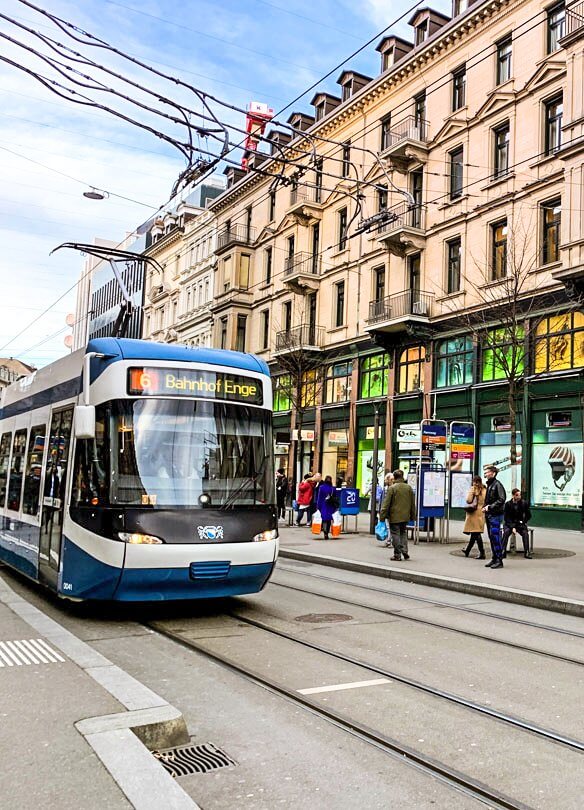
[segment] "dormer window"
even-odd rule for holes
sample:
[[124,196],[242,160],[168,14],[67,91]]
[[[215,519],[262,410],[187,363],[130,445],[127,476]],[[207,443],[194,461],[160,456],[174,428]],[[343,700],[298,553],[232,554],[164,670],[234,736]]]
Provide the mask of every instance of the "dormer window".
[[351,97],[353,85],[352,81],[349,81],[343,85],[342,90],[342,102],[347,101]]
[[429,21],[430,20],[426,19],[419,24],[415,29],[415,46],[421,45],[428,37],[429,25]]
[[463,13],[468,8],[469,4],[469,0],[454,0],[453,5],[453,16],[455,17]]
[[382,61],[382,72],[384,72],[390,68],[394,63],[394,48],[392,47],[384,52],[381,57]]
[[315,105],[315,120],[318,121],[325,117],[325,105],[324,100],[319,104]]

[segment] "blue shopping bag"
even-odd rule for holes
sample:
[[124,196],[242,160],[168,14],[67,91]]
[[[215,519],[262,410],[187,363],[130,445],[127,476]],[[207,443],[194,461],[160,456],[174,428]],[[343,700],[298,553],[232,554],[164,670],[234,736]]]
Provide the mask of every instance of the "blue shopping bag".
[[377,521],[375,528],[375,535],[378,542],[382,543],[386,543],[388,538],[388,530],[385,521]]

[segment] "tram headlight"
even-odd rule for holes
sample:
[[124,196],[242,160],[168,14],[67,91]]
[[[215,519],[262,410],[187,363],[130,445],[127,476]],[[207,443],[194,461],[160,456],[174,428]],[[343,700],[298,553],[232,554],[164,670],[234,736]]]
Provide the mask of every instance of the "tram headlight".
[[273,529],[271,530],[267,530],[259,533],[254,536],[253,539],[254,542],[260,542],[272,540],[276,539],[278,536],[278,529]]
[[146,534],[131,532],[133,533],[123,532],[119,532],[118,537],[123,541],[130,544],[158,545],[163,543],[162,539],[158,537]]

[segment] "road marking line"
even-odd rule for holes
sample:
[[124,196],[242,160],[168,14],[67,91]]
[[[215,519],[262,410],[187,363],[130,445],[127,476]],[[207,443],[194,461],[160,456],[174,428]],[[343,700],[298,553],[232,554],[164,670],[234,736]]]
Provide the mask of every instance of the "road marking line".
[[344,690],[384,684],[392,682],[388,679],[383,678],[379,679],[376,679],[364,681],[341,684],[310,688],[297,690],[298,693],[307,695],[325,692],[339,691]]

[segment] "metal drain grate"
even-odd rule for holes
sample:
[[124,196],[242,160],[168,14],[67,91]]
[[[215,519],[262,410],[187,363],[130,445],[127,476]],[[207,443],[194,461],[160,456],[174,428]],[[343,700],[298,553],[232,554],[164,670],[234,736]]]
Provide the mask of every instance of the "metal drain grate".
[[198,745],[186,745],[164,750],[152,752],[171,776],[176,777],[197,773],[205,773],[225,767],[239,764],[212,743]]

